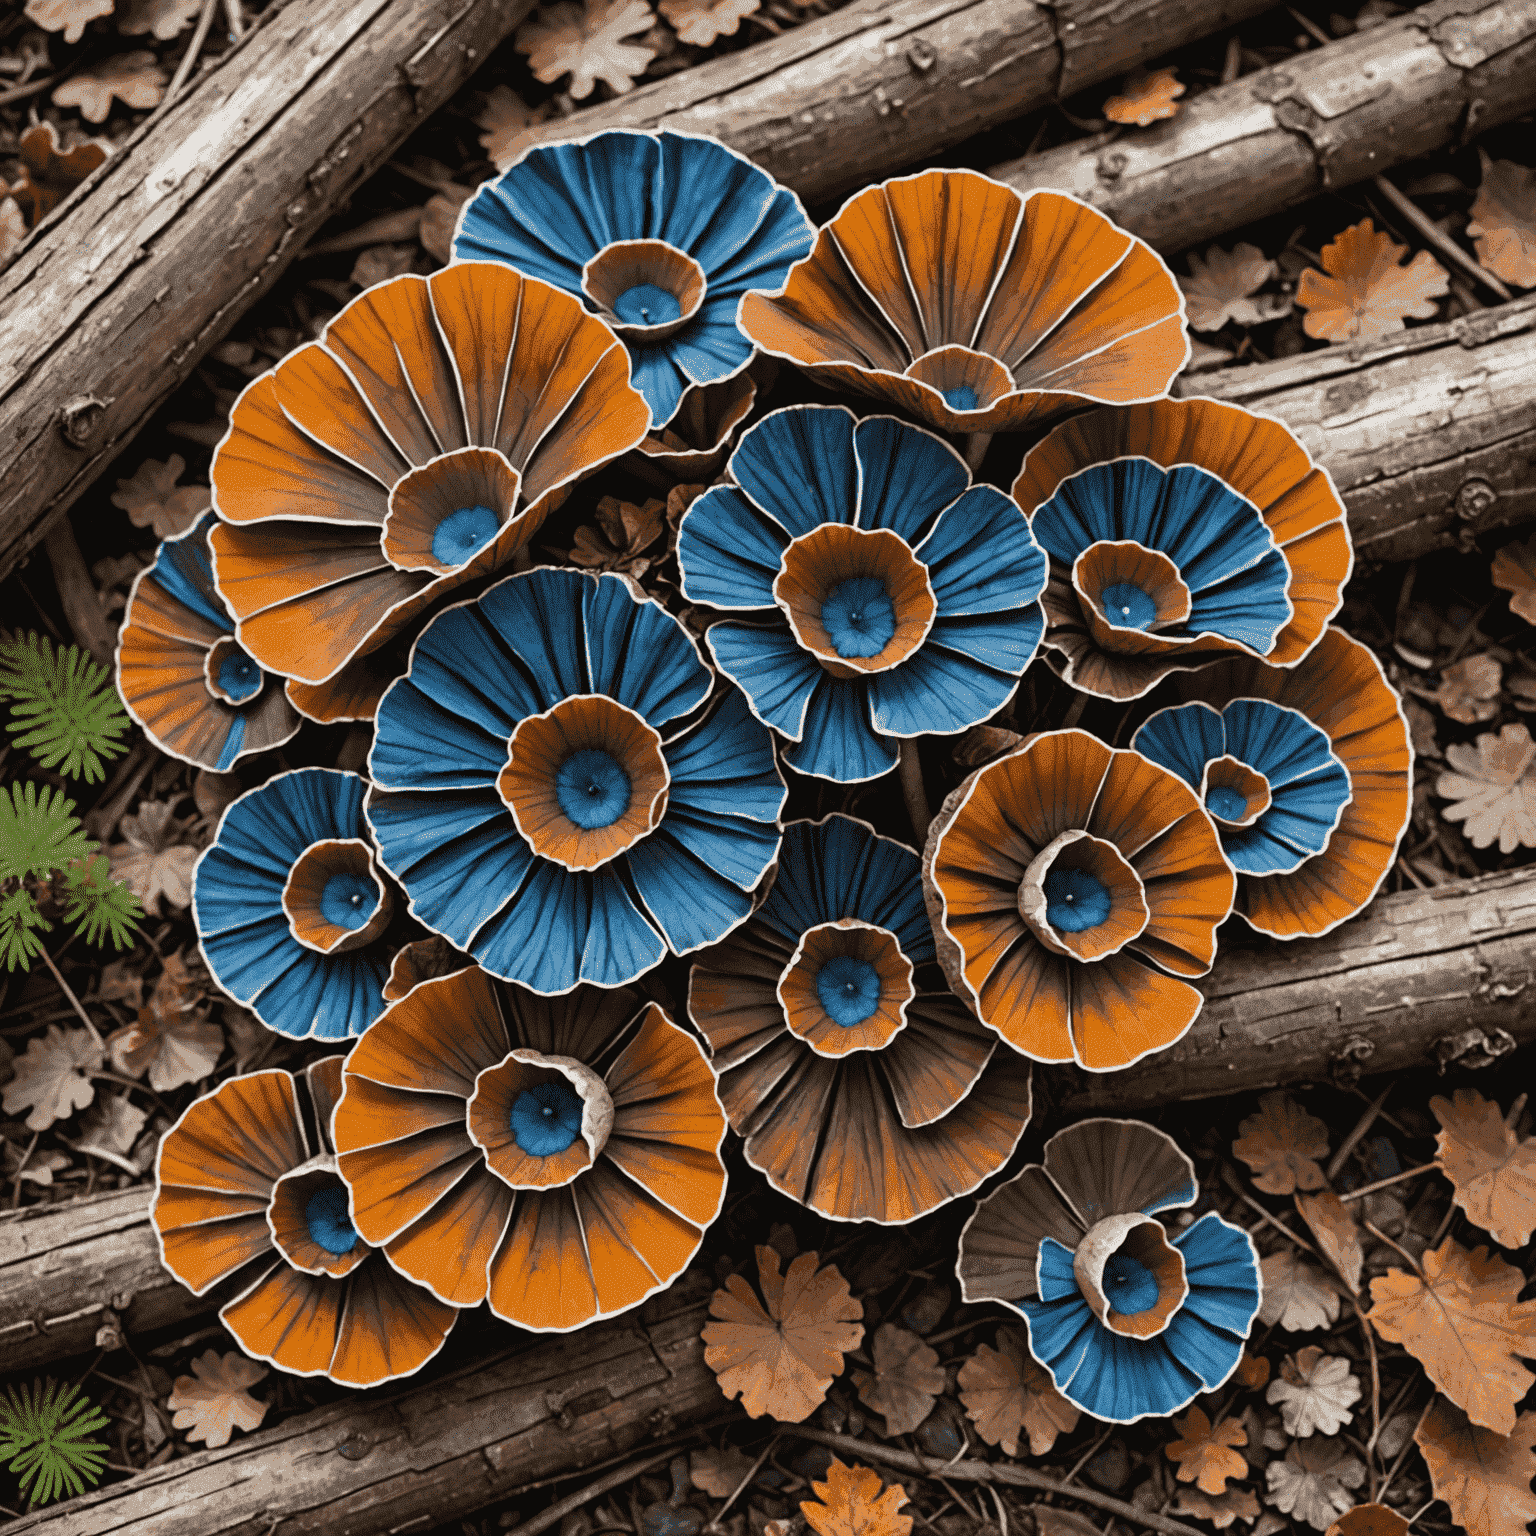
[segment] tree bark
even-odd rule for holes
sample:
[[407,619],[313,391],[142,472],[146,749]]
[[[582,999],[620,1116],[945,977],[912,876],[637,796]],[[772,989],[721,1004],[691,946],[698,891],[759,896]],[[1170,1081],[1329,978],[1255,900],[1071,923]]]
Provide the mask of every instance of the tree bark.
[[0,574],[7,573],[123,448],[241,313],[266,291],[323,221],[458,87],[530,10],[532,0],[288,0],[271,6],[251,32],[142,134],[108,160],[30,239],[0,277]]
[[535,141],[588,134],[611,127],[668,128],[717,136],[768,169],[810,204],[825,203],[1097,82],[1120,75],[1150,58],[1268,10],[1267,0],[939,0],[856,0],[845,8],[775,39],[693,68],[535,130]]
[[730,1410],[704,1358],[700,1335],[708,1310],[697,1296],[713,1287],[701,1281],[687,1301],[669,1292],[636,1314],[483,1359],[420,1385],[353,1394],[343,1402],[295,1417],[273,1429],[238,1436],[225,1448],[195,1454],[10,1524],[11,1536],[245,1536],[354,1536],[427,1530],[472,1512],[530,1482],[604,1461]]
[[1277,417],[1291,426],[1314,457],[1328,467],[1346,501],[1357,558],[1371,563],[1412,559],[1440,549],[1470,549],[1476,536],[1536,518],[1536,416],[1531,409],[1531,382],[1536,379],[1536,299],[1533,295],[1444,324],[1418,327],[1360,347],[1336,346],[1288,359],[1187,378],[1177,385],[1179,395],[1211,395]]
[[1434,0],[1405,15],[1205,93],[1182,107],[1173,119],[1146,130],[1121,130],[992,167],[991,174],[1023,191],[1044,187],[1074,193],[1162,250],[1175,251],[1347,184],[1524,114],[1536,98],[1536,8],[1517,0]]
[[1182,1041],[1125,1072],[1095,1077],[1072,1068],[1041,1072],[1054,1117],[1133,1111],[1293,1082],[1343,1080],[1403,1069],[1483,1066],[1536,1038],[1536,873],[1530,868],[1435,888],[1380,897],[1363,914],[1321,940],[1288,944],[1258,941],[1242,949],[1236,919],[1222,935],[1225,945],[1204,988],[1208,1002]]

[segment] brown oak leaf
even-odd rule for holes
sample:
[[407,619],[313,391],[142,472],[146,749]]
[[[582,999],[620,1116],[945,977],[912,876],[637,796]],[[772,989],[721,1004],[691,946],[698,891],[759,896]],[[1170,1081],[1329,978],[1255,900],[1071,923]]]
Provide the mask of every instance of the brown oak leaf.
[[101,124],[109,115],[114,96],[132,109],[147,110],[159,104],[168,78],[151,50],[134,50],[107,58],[91,68],[82,70],[63,81],[52,93],[53,104],[63,107],[76,106],[87,121]]
[[959,1397],[983,1442],[1000,1445],[1006,1456],[1017,1457],[1020,1433],[1026,1434],[1031,1455],[1042,1456],[1051,1450],[1058,1435],[1072,1432],[1081,1413],[1058,1392],[1048,1372],[1029,1354],[1022,1329],[1002,1326],[997,1332],[995,1349],[981,1344],[958,1372]]
[[488,93],[484,107],[473,121],[481,130],[479,141],[489,160],[501,171],[508,169],[520,155],[531,136],[528,130],[548,117],[551,109],[548,103],[531,108],[506,84],[498,84]]
[[108,854],[114,876],[124,881],[150,915],[162,917],[161,899],[182,910],[191,903],[191,882],[199,850],[179,842],[183,829],[172,820],[174,801],[144,801],[136,815],[123,816],[119,825],[124,840],[109,847]]
[[1516,1421],[1515,1406],[1536,1379],[1517,1357],[1536,1358],[1536,1301],[1517,1301],[1524,1279],[1522,1272],[1481,1246],[1470,1251],[1448,1238],[1440,1248],[1424,1252],[1422,1277],[1395,1269],[1371,1282],[1372,1309],[1366,1318],[1381,1337],[1404,1346],[1424,1367],[1431,1381],[1475,1423],[1501,1434],[1510,1434]]
[[147,1072],[151,1088],[162,1093],[199,1080],[211,1074],[224,1048],[224,1036],[218,1024],[207,1021],[201,1007],[207,992],[200,979],[189,970],[179,954],[169,955],[148,1003],[139,1009],[136,1022],[113,1032],[105,1041],[115,1069],[122,1075],[138,1079]]
[[1255,1356],[1245,1348],[1234,1373],[1234,1379],[1242,1386],[1250,1390],[1255,1390],[1266,1385],[1270,1378],[1271,1370],[1270,1361],[1264,1355]]
[[662,535],[666,502],[651,498],[639,506],[608,495],[599,501],[594,511],[597,526],[583,525],[577,528],[568,557],[572,563],[596,570],[622,570],[638,579],[651,562],[637,558]]
[[1317,1346],[1308,1346],[1282,1362],[1280,1377],[1270,1383],[1266,1393],[1266,1403],[1279,1406],[1286,1433],[1298,1439],[1318,1433],[1333,1435],[1354,1418],[1350,1408],[1361,1397],[1361,1386],[1350,1371],[1350,1362],[1345,1358],[1328,1356]]
[[709,47],[721,36],[731,36],[736,34],[743,19],[760,9],[761,0],[660,0],[659,11],[672,24],[682,42],[699,47]]
[[1218,1529],[1225,1530],[1238,1520],[1250,1523],[1259,1517],[1261,1508],[1253,1492],[1243,1487],[1231,1487],[1224,1494],[1214,1497],[1195,1487],[1181,1487],[1176,1488],[1173,1508],[1175,1513],[1209,1521]]
[[1355,1505],[1351,1490],[1359,1487],[1366,1477],[1365,1464],[1349,1454],[1344,1444],[1336,1439],[1316,1437],[1292,1442],[1284,1458],[1273,1461],[1265,1468],[1269,1502],[1284,1513],[1292,1514],[1321,1532],[1326,1530]]
[[812,1489],[820,1503],[807,1501],[800,1504],[801,1514],[818,1536],[910,1536],[912,1518],[897,1512],[909,1501],[904,1488],[895,1483],[881,1492],[882,1479],[877,1472],[862,1466],[848,1467],[834,1458],[827,1471],[825,1483],[812,1483]]
[[1531,771],[1536,759],[1536,746],[1524,724],[1505,725],[1498,734],[1480,734],[1475,743],[1452,743],[1445,748],[1445,757],[1451,771],[1441,773],[1435,781],[1435,794],[1452,802],[1442,810],[1446,820],[1463,823],[1463,834],[1475,848],[1488,848],[1496,839],[1502,853],[1509,854],[1519,847],[1536,847],[1536,774]]
[[1430,318],[1439,312],[1434,299],[1449,292],[1446,271],[1429,251],[1419,251],[1406,267],[1399,264],[1408,247],[1397,245],[1386,232],[1376,232],[1370,218],[1341,232],[1320,254],[1325,273],[1309,266],[1300,274],[1295,301],[1306,312],[1302,329],[1310,337],[1331,342],[1378,339],[1404,328],[1405,318]]
[[1536,534],[1529,539],[1505,545],[1494,554],[1490,573],[1493,586],[1512,594],[1509,600],[1510,610],[1529,624],[1536,624]]
[[655,50],[646,44],[624,42],[625,38],[649,30],[656,19],[646,0],[556,0],[517,29],[515,49],[528,55],[530,67],[538,81],[549,85],[569,73],[568,94],[578,101],[591,94],[599,79],[617,94],[627,93],[653,58]]
[[1526,289],[1536,285],[1536,169],[1508,161],[1494,161],[1480,148],[1482,179],[1465,232],[1472,238],[1480,264],[1495,276]]
[[1192,1482],[1204,1492],[1214,1497],[1225,1493],[1228,1479],[1244,1477],[1247,1473],[1247,1460],[1232,1447],[1245,1446],[1249,1439],[1241,1422],[1227,1417],[1213,1425],[1207,1414],[1198,1407],[1191,1407],[1182,1420],[1176,1419],[1172,1423],[1180,1438],[1164,1445],[1165,1454],[1176,1467],[1176,1478],[1182,1482]]
[[79,41],[87,25],[94,19],[112,14],[114,0],[27,0],[24,10],[25,17],[47,32],[64,31],[63,42],[72,45]]
[[1184,94],[1185,87],[1177,78],[1174,68],[1165,68],[1127,78],[1123,94],[1113,96],[1106,101],[1103,108],[1104,116],[1111,122],[1147,127],[1157,120],[1171,118],[1178,112],[1177,98]]
[[1323,1188],[1326,1181],[1316,1159],[1327,1155],[1329,1147],[1327,1126],[1295,1103],[1286,1092],[1278,1090],[1261,1095],[1259,1111],[1239,1124],[1239,1138],[1233,1144],[1233,1154],[1253,1170],[1253,1184],[1263,1192],[1280,1195]]
[[46,120],[21,133],[18,143],[23,179],[11,187],[11,193],[27,218],[29,227],[34,227],[110,156],[112,146],[102,139],[86,139],[64,150],[54,124]]
[[1263,1259],[1260,1266],[1263,1291],[1259,1317],[1265,1325],[1276,1325],[1288,1332],[1306,1332],[1330,1326],[1338,1319],[1340,1298],[1321,1269],[1303,1257],[1285,1249]]
[[1297,1194],[1294,1202],[1311,1232],[1323,1257],[1332,1265],[1352,1294],[1358,1291],[1364,1258],[1358,1227],[1352,1212],[1332,1190],[1322,1190],[1315,1194]]
[[735,1446],[728,1445],[721,1449],[709,1447],[691,1452],[689,1462],[690,1478],[694,1486],[715,1498],[724,1499],[732,1496],[753,1470],[754,1460],[743,1453]]
[[1229,320],[1245,328],[1283,317],[1291,311],[1291,301],[1283,295],[1252,297],[1263,284],[1277,275],[1277,266],[1257,247],[1242,241],[1229,253],[1212,244],[1202,256],[1192,249],[1187,255],[1191,276],[1177,278],[1185,297],[1187,321],[1194,330],[1209,332],[1220,330]]
[[715,1291],[709,1308],[713,1321],[704,1326],[705,1357],[727,1399],[741,1398],[743,1408],[753,1419],[768,1414],[781,1422],[800,1423],[821,1404],[833,1378],[843,1371],[843,1356],[861,1343],[863,1309],[836,1266],[819,1267],[815,1252],[800,1253],[781,1276],[779,1254],[769,1246],[756,1248],[762,1302],[742,1275],[729,1276],[725,1290]]
[[1410,1524],[1402,1515],[1386,1506],[1376,1503],[1365,1503],[1354,1508],[1328,1528],[1326,1536],[1404,1536]]
[[152,33],[157,40],[170,41],[193,24],[202,8],[201,0],[128,0],[127,9],[119,18],[117,29],[122,35],[131,36]]
[[1428,1104],[1442,1127],[1437,1139],[1437,1160],[1454,1187],[1454,1203],[1466,1212],[1468,1219],[1491,1235],[1504,1249],[1524,1248],[1536,1227],[1536,1136],[1521,1140],[1507,1123],[1497,1103],[1485,1099],[1473,1089],[1457,1089],[1451,1101],[1437,1095]]
[[38,1132],[88,1106],[96,1093],[90,1076],[103,1067],[103,1052],[97,1041],[84,1029],[65,1030],[51,1023],[44,1036],[31,1038],[24,1053],[14,1060],[14,1075],[0,1092],[0,1103],[8,1114],[29,1108],[26,1126]]
[[193,1376],[177,1376],[166,1405],[174,1411],[173,1427],[188,1430],[188,1441],[203,1441],[210,1450],[227,1444],[235,1427],[250,1432],[262,1423],[269,1404],[250,1395],[247,1389],[268,1375],[268,1369],[233,1351],[221,1356],[212,1348],[192,1361]]
[[1536,1516],[1536,1497],[1529,1486],[1536,1473],[1536,1411],[1522,1412],[1507,1437],[1472,1425],[1464,1414],[1442,1397],[1437,1397],[1413,1436],[1429,1471],[1433,1493],[1448,1504],[1452,1519],[1471,1536],[1526,1536],[1527,1526]]
[[875,1371],[857,1377],[859,1399],[873,1411],[883,1415],[889,1435],[911,1434],[927,1417],[935,1400],[945,1389],[945,1376],[936,1351],[924,1343],[920,1336],[886,1322],[875,1331],[871,1351]]
[[180,455],[174,454],[164,463],[149,458],[142,462],[131,477],[119,479],[110,498],[114,506],[126,512],[134,527],[151,527],[156,539],[176,538],[186,532],[211,505],[211,489],[205,485],[178,487],[177,483],[187,466]]
[[1492,718],[1499,713],[1499,696],[1502,679],[1502,666],[1496,658],[1479,654],[1443,668],[1434,701],[1446,716],[1462,724],[1478,723]]

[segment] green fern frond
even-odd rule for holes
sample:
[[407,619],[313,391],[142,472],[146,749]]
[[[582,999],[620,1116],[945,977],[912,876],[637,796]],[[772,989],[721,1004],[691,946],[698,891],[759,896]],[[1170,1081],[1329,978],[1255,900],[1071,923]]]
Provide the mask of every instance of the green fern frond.
[[107,669],[90,660],[76,645],[55,649],[47,637],[31,632],[26,635],[0,636],[0,696],[11,701],[12,718],[7,727],[42,766],[90,783],[105,778],[103,763],[126,751],[120,739],[130,727]]
[[11,783],[9,796],[0,788],[0,880],[46,877],[74,861],[86,858],[97,851],[98,845],[81,831],[79,820],[73,814],[75,804],[60,791],[28,781]]
[[109,860],[98,854],[87,859],[69,864],[64,875],[64,920],[75,925],[76,933],[100,948],[109,940],[118,952],[131,947],[143,910],[137,898],[126,884],[111,877]]
[[11,1472],[19,1474],[20,1491],[28,1495],[31,1507],[53,1501],[63,1491],[74,1497],[99,1481],[109,1448],[105,1442],[85,1437],[109,1425],[109,1418],[73,1383],[58,1385],[50,1377],[45,1385],[35,1380],[18,1391],[13,1385],[0,1400],[0,1462],[8,1460]]
[[0,953],[9,972],[18,969],[29,970],[31,961],[44,950],[38,931],[48,932],[53,926],[42,914],[36,902],[24,886],[0,898]]

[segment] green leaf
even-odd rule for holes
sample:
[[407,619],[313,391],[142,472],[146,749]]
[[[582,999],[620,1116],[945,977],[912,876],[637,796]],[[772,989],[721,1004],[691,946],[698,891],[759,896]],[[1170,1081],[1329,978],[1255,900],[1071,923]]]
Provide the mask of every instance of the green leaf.
[[109,859],[98,854],[70,864],[65,870],[63,919],[76,926],[76,933],[92,944],[103,948],[108,939],[118,951],[131,947],[143,910],[137,898],[126,884],[111,877]]
[[84,859],[97,851],[98,845],[80,830],[80,822],[73,814],[75,804],[60,791],[28,781],[11,783],[9,796],[0,788],[0,880],[48,877],[74,860]]
[[43,949],[42,941],[34,930],[49,931],[53,925],[44,918],[34,899],[25,888],[20,888],[0,898],[0,953],[4,959],[7,970],[30,969],[30,963]]
[[90,783],[105,778],[103,762],[122,754],[125,749],[120,739],[131,726],[105,668],[92,661],[76,646],[54,648],[49,639],[32,631],[25,636],[0,636],[0,696],[12,701],[10,731],[42,766]]
[[35,1381],[19,1390],[11,1385],[0,1399],[0,1462],[9,1461],[9,1470],[19,1475],[20,1492],[27,1494],[32,1507],[53,1501],[63,1491],[74,1497],[99,1481],[109,1448],[105,1442],[85,1437],[109,1426],[109,1419],[74,1383],[56,1384],[50,1377],[45,1384]]

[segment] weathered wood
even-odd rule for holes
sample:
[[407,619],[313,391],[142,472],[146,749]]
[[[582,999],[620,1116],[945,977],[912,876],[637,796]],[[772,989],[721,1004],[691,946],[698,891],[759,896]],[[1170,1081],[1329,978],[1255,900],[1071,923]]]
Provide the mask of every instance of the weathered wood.
[[540,128],[533,137],[545,140],[617,127],[662,127],[715,135],[757,161],[811,203],[821,203],[931,157],[968,138],[1268,9],[1270,0],[959,0],[856,0],[851,5],[763,44],[703,64]]
[[1323,1081],[1428,1066],[1481,1066],[1536,1038],[1536,869],[1527,868],[1427,890],[1379,897],[1363,914],[1321,940],[1224,948],[1204,988],[1208,1001],[1184,1040],[1127,1072],[1100,1076],[1052,1068],[1048,1090],[1060,1114],[1137,1110],[1290,1082]]
[[355,1394],[345,1401],[289,1420],[274,1429],[236,1437],[228,1447],[187,1457],[11,1524],[13,1536],[256,1536],[347,1536],[428,1529],[478,1509],[526,1483],[600,1462],[729,1410],[712,1373],[704,1363],[700,1331],[707,1317],[705,1305],[661,1299],[638,1314],[499,1354],[416,1387]]
[[0,274],[0,573],[9,571],[123,448],[240,314],[269,287],[324,220],[445,100],[530,10],[532,0],[286,0],[272,5],[242,42],[135,141],[108,160]]
[[1466,549],[1477,535],[1536,519],[1536,415],[1531,404],[1536,381],[1536,295],[1446,323],[1410,329],[1382,341],[1357,347],[1337,346],[1266,364],[1222,370],[1179,382],[1179,394],[1209,394],[1280,418],[1295,430],[1312,455],[1329,468],[1346,501],[1357,558],[1367,561],[1408,560],[1439,549]]
[[152,1188],[137,1187],[107,1195],[24,1212],[0,1223],[0,1368],[21,1371],[93,1348],[97,1332],[116,1315],[128,1332],[137,1334],[178,1325],[214,1307],[212,1299],[199,1300],[162,1268],[147,1217]]
[[1174,251],[1309,199],[1325,189],[1346,186],[1461,138],[1522,115],[1536,100],[1536,8],[1526,0],[1434,0],[1411,13],[1202,94],[1167,122],[1151,128],[1100,136],[992,167],[990,173],[1022,190],[1043,186],[1068,191],[1090,202],[1162,250]]

